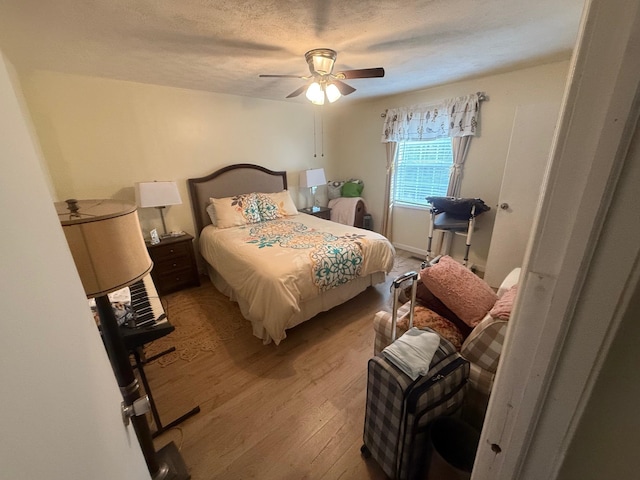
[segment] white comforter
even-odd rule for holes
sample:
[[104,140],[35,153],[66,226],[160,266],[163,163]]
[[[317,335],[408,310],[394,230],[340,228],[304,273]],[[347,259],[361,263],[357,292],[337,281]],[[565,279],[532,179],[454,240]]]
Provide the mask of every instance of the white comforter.
[[304,214],[238,227],[220,229],[210,225],[204,228],[200,235],[200,252],[205,259],[222,277],[238,296],[248,300],[249,312],[243,312],[254,325],[259,322],[270,337],[276,344],[285,337],[285,329],[289,327],[289,321],[300,309],[300,304],[326,291],[344,284],[353,279],[381,271],[388,273],[393,266],[394,248],[386,238],[377,233],[332,222]]

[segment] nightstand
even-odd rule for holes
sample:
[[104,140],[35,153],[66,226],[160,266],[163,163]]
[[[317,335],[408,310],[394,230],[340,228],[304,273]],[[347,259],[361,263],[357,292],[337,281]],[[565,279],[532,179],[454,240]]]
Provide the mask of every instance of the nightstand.
[[331,208],[325,207],[306,207],[308,208],[299,209],[300,212],[312,215],[321,218],[325,219],[330,220],[330,216]]
[[193,248],[193,236],[185,234],[180,236],[163,238],[159,244],[153,245],[147,244],[147,249],[154,264],[151,274],[157,291],[161,295],[180,290],[187,287],[200,285],[200,281]]

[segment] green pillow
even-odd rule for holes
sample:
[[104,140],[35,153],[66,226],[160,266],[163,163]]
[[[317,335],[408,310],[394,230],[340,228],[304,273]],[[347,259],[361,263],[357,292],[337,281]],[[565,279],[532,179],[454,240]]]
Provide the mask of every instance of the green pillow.
[[363,184],[352,182],[346,182],[342,187],[342,197],[360,197],[364,187]]

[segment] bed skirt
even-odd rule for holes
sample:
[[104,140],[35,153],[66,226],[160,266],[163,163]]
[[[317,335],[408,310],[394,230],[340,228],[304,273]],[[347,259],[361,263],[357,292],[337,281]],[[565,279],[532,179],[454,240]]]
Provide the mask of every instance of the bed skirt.
[[[382,283],[386,280],[386,274],[382,272],[376,272],[368,276],[355,279],[348,283],[324,292],[318,296],[299,305],[300,310],[289,318],[286,329],[292,328],[324,311],[328,310],[353,298],[371,286]],[[248,317],[249,305],[247,300],[238,296],[219,273],[205,261],[208,276],[216,289],[239,305],[242,315],[252,323],[253,334],[263,340],[264,344],[271,343],[272,339],[264,328],[260,319],[253,319]]]

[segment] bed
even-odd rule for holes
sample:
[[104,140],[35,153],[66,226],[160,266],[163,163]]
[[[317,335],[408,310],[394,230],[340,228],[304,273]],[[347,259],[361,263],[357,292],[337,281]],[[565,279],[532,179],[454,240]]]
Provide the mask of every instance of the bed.
[[[358,295],[368,287],[384,281],[387,273],[392,269],[395,250],[386,238],[377,233],[340,224],[298,212],[288,198],[286,172],[270,170],[260,166],[248,164],[238,164],[225,167],[207,176],[187,180],[198,237],[198,246],[213,285],[232,300],[238,303],[243,316],[251,322],[254,335],[262,339],[265,344],[273,342],[277,344],[285,338],[287,330]],[[269,216],[263,213],[262,217],[246,223],[220,226],[227,220],[221,216],[232,204],[237,211],[239,201],[245,211],[253,211],[247,205],[256,198],[261,201],[267,198],[267,206],[274,199],[281,199],[286,197],[278,211],[288,213],[269,220],[260,220]],[[216,208],[212,212],[212,197]],[[217,224],[212,226],[212,215]]]

